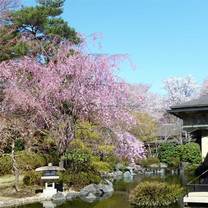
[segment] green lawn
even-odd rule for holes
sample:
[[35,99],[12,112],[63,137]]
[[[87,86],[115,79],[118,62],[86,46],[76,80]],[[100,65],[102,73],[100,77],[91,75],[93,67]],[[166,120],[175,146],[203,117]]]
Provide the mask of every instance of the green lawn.
[[20,175],[20,179],[19,184],[20,191],[18,192],[15,191],[14,187],[15,177],[12,175],[6,175],[4,176],[0,176],[0,200],[2,199],[9,198],[19,198],[23,197],[32,196],[35,194],[35,191],[34,191],[36,187],[27,187],[23,185],[23,175]]
[[[12,175],[7,175],[3,176],[0,176],[0,188],[4,188],[9,187],[14,185],[15,177]],[[22,185],[23,175],[20,175],[20,179],[19,177],[20,181],[20,185],[21,183]]]

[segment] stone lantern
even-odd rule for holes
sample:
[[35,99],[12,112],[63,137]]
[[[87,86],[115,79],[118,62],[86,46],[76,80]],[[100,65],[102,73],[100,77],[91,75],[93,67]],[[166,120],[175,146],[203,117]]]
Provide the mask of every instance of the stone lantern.
[[51,197],[55,194],[57,193],[57,188],[55,186],[56,181],[59,179],[58,172],[59,171],[64,171],[65,169],[58,166],[53,166],[52,163],[49,163],[48,166],[46,166],[40,167],[35,169],[35,171],[43,173],[41,177],[45,184],[45,188],[43,190],[43,195],[46,197]]

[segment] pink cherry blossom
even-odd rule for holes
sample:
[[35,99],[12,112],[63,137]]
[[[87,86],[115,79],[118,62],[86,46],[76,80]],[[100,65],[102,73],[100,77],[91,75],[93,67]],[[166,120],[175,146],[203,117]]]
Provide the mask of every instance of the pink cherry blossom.
[[[12,60],[0,63],[0,79],[2,80],[3,96],[3,100],[1,103],[1,113],[5,116],[11,115],[12,116],[17,115],[26,116],[27,120],[36,125],[37,129],[46,129],[54,134],[60,149],[66,148],[69,142],[73,139],[74,135],[75,124],[77,120],[87,120],[105,127],[112,129],[120,129],[121,124],[127,130],[130,126],[134,124],[134,119],[126,106],[128,98],[128,93],[126,89],[126,83],[116,76],[115,72],[118,66],[119,62],[123,60],[126,56],[119,56],[115,55],[111,56],[106,55],[100,56],[90,55],[81,49],[70,46],[65,46],[60,49],[57,56],[46,65],[40,64],[36,60],[26,57],[19,60]],[[135,156],[140,156],[139,151],[143,151],[143,145],[125,133],[123,138],[125,139],[125,149],[128,144],[130,149],[136,149],[131,153]],[[130,142],[126,142],[128,137]]]

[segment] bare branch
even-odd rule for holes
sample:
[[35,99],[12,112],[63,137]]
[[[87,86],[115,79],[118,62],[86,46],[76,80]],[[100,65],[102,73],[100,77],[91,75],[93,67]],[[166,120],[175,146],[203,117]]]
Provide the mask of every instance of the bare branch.
[[8,14],[8,12],[18,7],[19,5],[19,0],[0,0],[0,17],[2,17]]

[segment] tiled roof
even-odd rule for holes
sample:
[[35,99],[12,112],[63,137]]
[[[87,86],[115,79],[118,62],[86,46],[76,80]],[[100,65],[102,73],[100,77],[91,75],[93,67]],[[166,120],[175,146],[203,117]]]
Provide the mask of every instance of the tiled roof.
[[171,106],[171,109],[175,109],[186,108],[197,108],[204,107],[208,107],[208,95],[203,95],[205,96],[202,96],[196,99],[194,99],[190,101],[180,104],[173,106]]

